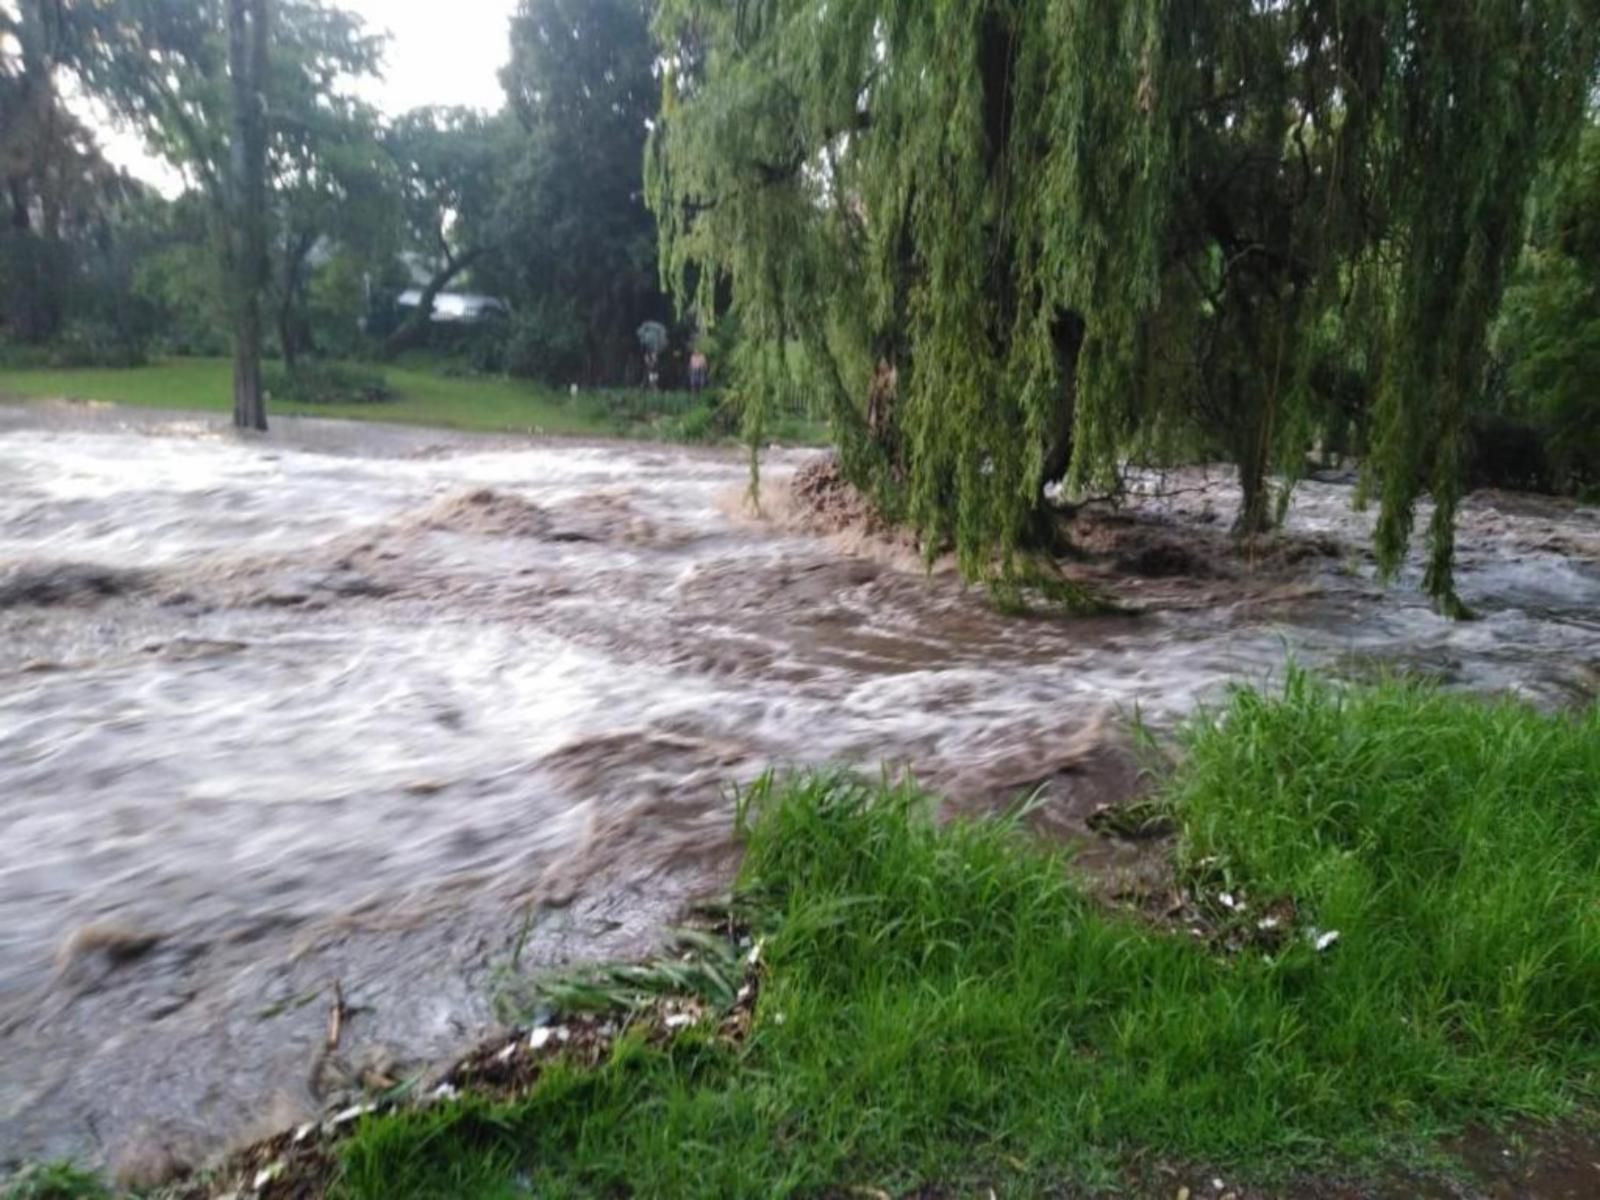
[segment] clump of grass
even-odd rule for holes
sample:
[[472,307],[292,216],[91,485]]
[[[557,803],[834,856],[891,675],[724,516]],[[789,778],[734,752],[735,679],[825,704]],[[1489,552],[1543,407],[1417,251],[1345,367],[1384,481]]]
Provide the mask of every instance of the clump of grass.
[[1562,1113],[1595,1100],[1600,1044],[1600,713],[1551,717],[1399,683],[1342,693],[1297,674],[1276,697],[1242,690],[1186,733],[1186,759],[1167,796],[1180,827],[1181,864],[1236,889],[1235,904],[1288,897],[1303,927],[1271,949],[1229,953],[1098,907],[1075,886],[1064,854],[1029,840],[1016,819],[935,824],[931,799],[914,789],[828,776],[761,785],[741,809],[747,849],[737,894],[745,916],[765,937],[766,978],[749,1038],[734,1045],[704,1033],[660,1045],[629,1037],[598,1071],[550,1071],[525,1099],[497,1106],[474,1100],[371,1122],[347,1146],[342,1184],[346,1196],[511,1195],[768,1196],[1005,1180],[1012,1195],[1047,1191],[1066,1180],[1105,1184],[1142,1151],[1264,1172],[1374,1157],[1469,1120]]
[[393,399],[394,395],[384,371],[349,363],[310,360],[291,370],[273,363],[263,370],[263,382],[271,398],[302,405],[380,404]]
[[1385,1078],[1433,1079],[1443,1096],[1486,1103],[1499,1096],[1537,1108],[1550,1070],[1570,1062],[1592,1072],[1600,1034],[1600,707],[1579,715],[1544,715],[1515,702],[1481,703],[1411,680],[1341,691],[1296,672],[1279,698],[1239,689],[1224,712],[1195,720],[1187,735],[1188,755],[1172,795],[1184,828],[1181,859],[1223,871],[1232,887],[1291,895],[1318,929],[1340,932],[1339,948],[1320,972],[1340,1011],[1323,1033],[1343,1045],[1359,1039],[1384,1047]]
[[597,964],[557,970],[526,976],[512,972],[504,974],[494,996],[497,1014],[510,1024],[535,1023],[552,1014],[567,1014],[641,1011],[664,997],[695,999],[724,1010],[736,1001],[741,979],[740,947],[726,937],[688,928],[674,931],[673,940],[678,953],[637,964]]
[[0,1200],[109,1200],[110,1193],[98,1177],[65,1163],[31,1165],[23,1169],[12,1181],[0,1187]]

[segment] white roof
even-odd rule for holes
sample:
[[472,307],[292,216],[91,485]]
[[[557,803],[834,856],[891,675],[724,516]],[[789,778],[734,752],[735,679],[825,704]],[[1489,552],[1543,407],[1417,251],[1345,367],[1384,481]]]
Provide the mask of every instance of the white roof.
[[[437,322],[466,321],[478,320],[492,313],[504,314],[509,311],[507,305],[498,298],[482,294],[455,292],[441,292],[435,297],[431,319]],[[422,289],[412,288],[402,292],[396,300],[400,307],[415,308],[421,303]]]

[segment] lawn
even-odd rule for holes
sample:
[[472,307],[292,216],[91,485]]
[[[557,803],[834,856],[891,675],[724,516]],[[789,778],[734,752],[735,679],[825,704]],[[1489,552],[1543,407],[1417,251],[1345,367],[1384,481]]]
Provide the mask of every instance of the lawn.
[[[383,371],[395,398],[380,403],[310,404],[268,399],[268,415],[288,414],[384,421],[473,431],[605,436],[641,436],[683,441],[713,440],[705,422],[692,422],[685,415],[692,401],[678,393],[650,397],[638,392],[589,392],[573,397],[527,382],[489,375],[449,375],[428,361],[387,367]],[[0,369],[0,398],[73,398],[138,406],[227,412],[231,410],[231,362],[221,359],[171,359],[141,368]],[[814,444],[825,441],[826,430],[812,423],[790,419],[774,430],[773,439],[794,444]]]
[[1062,1184],[1122,1187],[1156,1161],[1201,1164],[1269,1182],[1302,1170],[1358,1168],[1426,1150],[1441,1132],[1474,1121],[1567,1115],[1594,1105],[1600,1058],[1600,713],[1552,716],[1396,683],[1346,694],[1297,675],[1276,698],[1241,690],[1222,714],[1195,722],[1185,738],[1186,761],[1162,800],[1179,826],[1174,868],[1193,900],[1178,918],[1161,904],[1140,915],[1105,908],[1078,889],[1062,854],[1030,839],[1017,819],[935,825],[930,799],[914,790],[823,778],[757,789],[736,903],[765,941],[766,976],[750,1035],[739,1043],[693,1033],[667,1045],[628,1038],[598,1070],[552,1069],[516,1103],[464,1102],[368,1121],[345,1149],[338,1193],[348,1197],[644,1195],[666,1197],[910,1195],[1058,1194]]

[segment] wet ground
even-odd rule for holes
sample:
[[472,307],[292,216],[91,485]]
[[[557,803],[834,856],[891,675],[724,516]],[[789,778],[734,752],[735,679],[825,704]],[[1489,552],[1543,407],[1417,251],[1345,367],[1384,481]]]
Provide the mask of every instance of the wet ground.
[[[491,1027],[490,996],[525,921],[523,965],[641,954],[688,898],[723,886],[730,861],[728,784],[779,763],[909,764],[959,805],[984,806],[1047,785],[1046,824],[1090,839],[1085,861],[1105,871],[1138,870],[1138,850],[1087,833],[1094,807],[1137,784],[1122,732],[1132,712],[1166,726],[1232,679],[1268,680],[1290,656],[1350,675],[1401,666],[1474,690],[1515,692],[1550,707],[1584,702],[1600,691],[1600,512],[1516,496],[1475,499],[1463,520],[1461,589],[1483,620],[1445,623],[1409,588],[1379,589],[1361,549],[1367,525],[1342,483],[1304,484],[1290,519],[1291,539],[1238,557],[1224,536],[1232,491],[1223,474],[1148,478],[1139,518],[1095,518],[1080,533],[1095,555],[1073,570],[1109,582],[1146,615],[1073,620],[1003,617],[946,571],[927,575],[901,547],[787,504],[786,480],[809,455],[769,453],[765,515],[744,509],[747,467],[740,454],[626,444],[544,443],[335,422],[280,420],[269,437],[242,439],[201,417],[59,405],[0,408],[0,1065],[0,1158],[74,1156],[93,1163],[188,1157],[309,1114],[341,1091],[463,1048]],[[323,1053],[335,980],[350,1007],[336,1054]]]

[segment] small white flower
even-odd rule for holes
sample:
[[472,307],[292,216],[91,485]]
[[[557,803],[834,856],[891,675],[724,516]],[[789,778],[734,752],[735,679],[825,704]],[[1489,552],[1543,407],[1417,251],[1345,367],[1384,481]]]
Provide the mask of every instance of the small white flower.
[[1326,950],[1339,940],[1341,934],[1336,930],[1319,934],[1315,937],[1314,946],[1319,953]]

